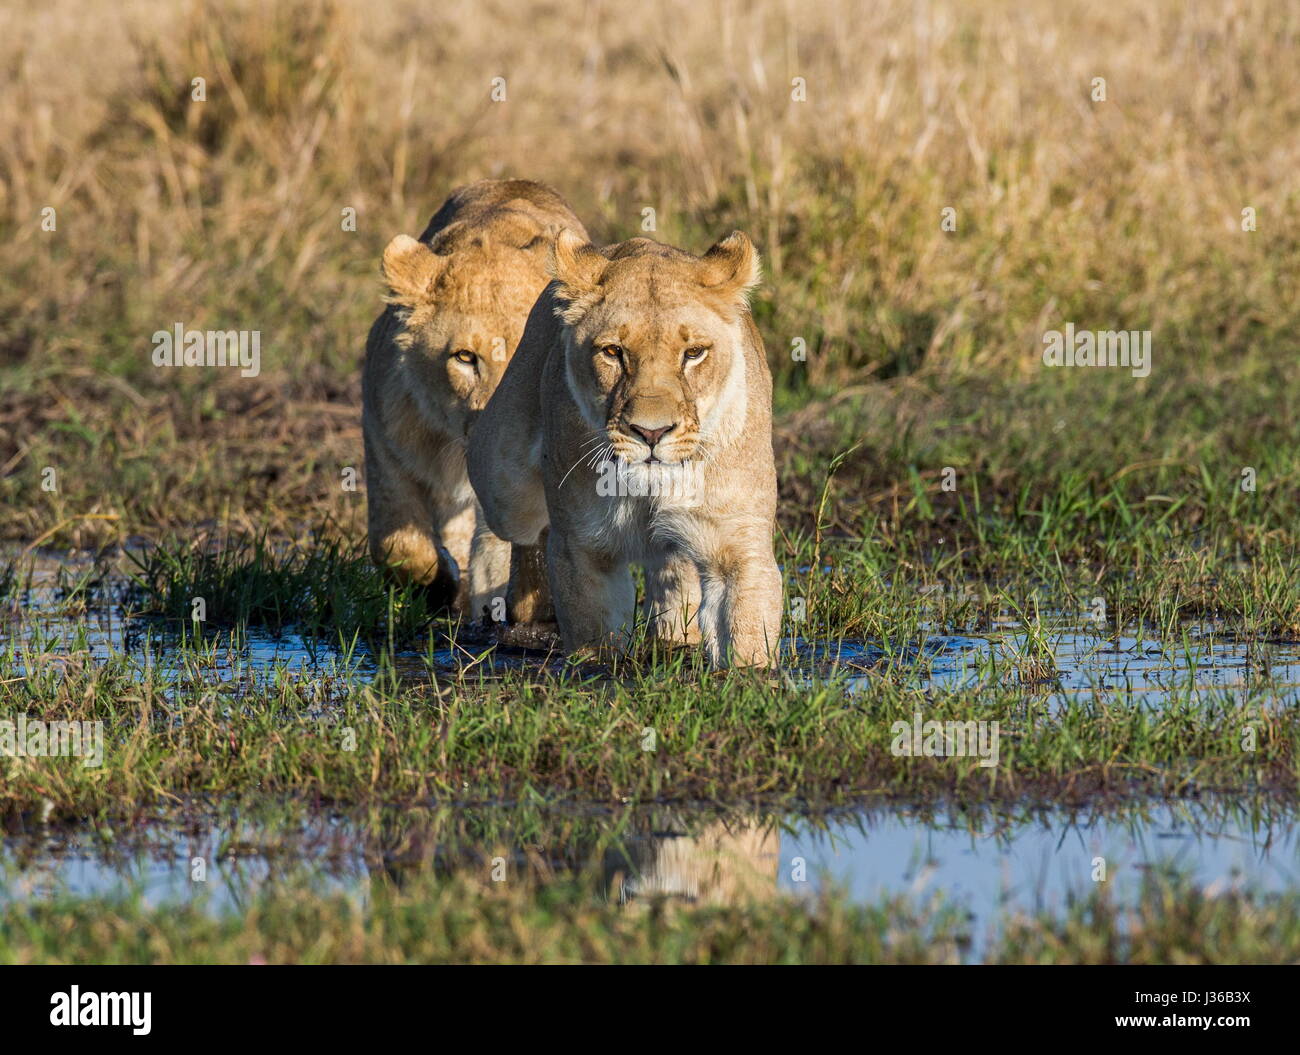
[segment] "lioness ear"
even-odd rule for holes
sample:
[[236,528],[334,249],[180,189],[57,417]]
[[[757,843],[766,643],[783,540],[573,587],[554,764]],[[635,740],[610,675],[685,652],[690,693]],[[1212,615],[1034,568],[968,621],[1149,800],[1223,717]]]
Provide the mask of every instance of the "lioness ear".
[[446,259],[438,256],[425,244],[404,234],[395,237],[385,249],[382,262],[383,275],[391,290],[390,302],[412,307],[428,298],[429,292]]
[[525,251],[545,251],[549,260],[552,247],[561,230],[568,230],[553,224],[543,228],[522,244],[517,247]]
[[748,236],[737,230],[718,242],[706,252],[701,260],[701,283],[710,290],[732,301],[744,301],[751,289],[759,283],[761,276],[759,254]]
[[564,228],[552,244],[548,265],[548,272],[563,285],[570,300],[594,291],[605,268],[610,262],[599,250],[569,228]]
[[554,239],[559,228],[547,228],[522,211],[511,210],[500,214],[489,231],[491,239],[495,243],[526,251],[548,248],[550,241]]

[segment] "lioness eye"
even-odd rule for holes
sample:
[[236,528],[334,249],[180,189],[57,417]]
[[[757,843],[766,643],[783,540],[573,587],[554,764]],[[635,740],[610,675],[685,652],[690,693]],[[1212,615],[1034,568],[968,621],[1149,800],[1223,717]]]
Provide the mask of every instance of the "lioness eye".
[[622,346],[614,345],[606,345],[601,350],[604,355],[611,358],[619,358],[623,352]]
[[691,347],[684,350],[684,358],[687,360],[698,360],[704,357],[708,350],[707,347]]
[[456,361],[467,364],[472,364],[476,361],[476,357],[473,352],[465,350],[461,350],[453,353],[453,357]]

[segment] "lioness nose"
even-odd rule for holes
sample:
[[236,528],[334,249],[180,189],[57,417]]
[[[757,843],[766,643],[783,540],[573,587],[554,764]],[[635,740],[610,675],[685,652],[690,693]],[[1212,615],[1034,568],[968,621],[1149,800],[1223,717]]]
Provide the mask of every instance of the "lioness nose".
[[642,438],[652,450],[661,437],[676,428],[676,423],[660,428],[649,428],[632,423],[628,423],[631,430]]

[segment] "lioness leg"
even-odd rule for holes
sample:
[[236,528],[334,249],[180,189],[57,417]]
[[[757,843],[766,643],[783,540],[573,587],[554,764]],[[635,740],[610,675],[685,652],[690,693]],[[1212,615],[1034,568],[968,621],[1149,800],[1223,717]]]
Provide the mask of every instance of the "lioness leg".
[[694,644],[700,641],[699,613],[702,599],[700,577],[694,564],[686,559],[666,555],[658,561],[647,561],[645,566],[646,592],[643,612],[653,634],[662,640],[680,643]]
[[458,573],[448,554],[441,549],[434,529],[435,515],[427,488],[404,472],[396,462],[380,451],[370,447],[366,453],[368,531],[370,552],[375,563],[399,582],[426,586],[432,603],[439,606],[452,603],[456,595]]
[[444,562],[454,567],[455,590],[454,594],[455,606],[459,611],[467,611],[469,603],[469,570],[472,544],[475,528],[475,504],[473,500],[457,502],[455,498],[434,499],[435,524]]
[[778,653],[782,604],[782,584],[779,570],[771,553],[770,541],[760,538],[740,539],[723,552],[711,567],[702,570],[703,599],[701,624],[710,661],[716,665],[775,666]]
[[510,621],[517,623],[534,623],[555,621],[546,565],[546,541],[548,532],[545,528],[537,546],[514,545],[511,549],[508,607]]
[[556,617],[565,648],[570,651],[585,647],[599,647],[623,644],[630,635],[635,615],[635,587],[626,561],[569,544],[552,526],[547,544],[547,564]]
[[499,598],[501,604],[500,617],[505,618],[505,607],[511,567],[511,545],[494,534],[489,528],[480,508],[477,513],[469,567],[470,618],[475,621],[485,618],[490,620],[498,618],[495,603]]

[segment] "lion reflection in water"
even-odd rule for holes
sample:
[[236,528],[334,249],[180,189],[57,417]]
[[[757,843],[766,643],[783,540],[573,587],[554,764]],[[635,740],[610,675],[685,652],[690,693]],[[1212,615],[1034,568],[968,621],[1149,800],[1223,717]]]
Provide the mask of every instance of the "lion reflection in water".
[[770,896],[776,892],[780,842],[779,830],[774,823],[748,824],[714,821],[691,833],[657,833],[643,841],[638,840],[626,852],[610,851],[606,856],[606,885],[610,898],[625,904],[635,904],[658,898],[670,898],[696,904],[723,905]]
[[515,878],[542,884],[570,877],[591,885],[599,898],[633,908],[663,899],[692,904],[721,905],[770,897],[776,893],[781,831],[774,821],[733,817],[699,821],[676,814],[658,812],[636,818],[625,835],[612,843],[590,833],[556,832],[553,842],[545,836],[522,846],[480,830],[476,818],[450,810],[431,818],[408,814],[374,830],[367,841],[366,860],[372,879],[383,879],[399,887],[416,874],[432,868],[438,874],[471,878],[489,888]]

